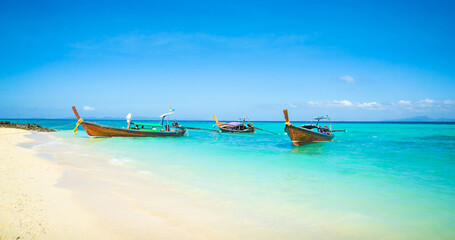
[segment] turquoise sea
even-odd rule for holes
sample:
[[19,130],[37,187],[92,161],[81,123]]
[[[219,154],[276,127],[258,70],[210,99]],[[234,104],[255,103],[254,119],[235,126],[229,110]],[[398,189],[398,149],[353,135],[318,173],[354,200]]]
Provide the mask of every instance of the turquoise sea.
[[[254,122],[255,126],[279,133],[275,135],[259,131],[253,134],[230,134],[190,130],[187,136],[176,138],[89,138],[81,126],[76,136],[69,131],[75,125],[62,127],[62,131],[51,134],[66,143],[75,145],[104,158],[111,163],[141,172],[149,172],[175,185],[225,203],[248,217],[287,233],[304,228],[318,229],[322,237],[325,231],[344,232],[346,239],[455,239],[455,124],[419,123],[332,123],[332,129],[347,129],[347,133],[336,133],[333,142],[294,147],[284,132],[284,122]],[[34,123],[51,128],[76,122],[73,120],[9,120],[18,123]],[[213,122],[193,121],[180,121],[181,125],[213,129]],[[100,121],[98,123],[114,126],[125,126],[125,121]]]

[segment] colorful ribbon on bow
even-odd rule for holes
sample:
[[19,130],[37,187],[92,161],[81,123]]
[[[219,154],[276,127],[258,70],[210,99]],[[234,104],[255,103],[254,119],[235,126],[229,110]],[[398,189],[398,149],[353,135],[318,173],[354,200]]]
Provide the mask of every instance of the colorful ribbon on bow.
[[76,135],[79,125],[84,121],[82,120],[84,119],[80,118],[77,123],[75,128],[72,130],[74,133],[74,135]]

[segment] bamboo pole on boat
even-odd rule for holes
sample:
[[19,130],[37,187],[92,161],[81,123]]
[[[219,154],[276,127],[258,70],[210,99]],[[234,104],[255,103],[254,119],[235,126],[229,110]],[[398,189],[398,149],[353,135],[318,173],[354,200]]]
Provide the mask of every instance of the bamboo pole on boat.
[[182,127],[179,128],[191,129],[196,130],[200,130],[213,131],[219,133],[220,131],[221,130],[217,130],[202,128],[187,127],[182,126]]
[[75,106],[72,106],[72,109],[74,113],[78,120],[80,119],[80,117],[77,111]]
[[286,122],[285,123],[286,125],[290,124],[288,113],[288,111],[289,110],[285,109],[283,111]]

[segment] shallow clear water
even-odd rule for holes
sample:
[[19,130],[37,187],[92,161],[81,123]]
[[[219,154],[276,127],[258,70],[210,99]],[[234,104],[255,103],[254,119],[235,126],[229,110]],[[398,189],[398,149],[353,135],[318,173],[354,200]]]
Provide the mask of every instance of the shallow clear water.
[[[254,134],[221,134],[205,131],[190,131],[188,136],[176,138],[89,138],[81,127],[76,137],[68,130],[75,126],[64,127],[65,131],[54,133],[66,142],[84,146],[95,154],[103,156],[111,164],[120,165],[143,172],[150,172],[179,186],[230,204],[233,208],[276,225],[283,225],[289,230],[303,224],[314,223],[314,227],[339,229],[349,232],[364,232],[363,236],[399,239],[455,239],[455,136],[455,124],[354,123],[333,123],[333,129],[347,129],[348,133],[336,133],[333,142],[313,144],[294,148],[283,130],[285,124],[276,122],[255,122],[255,126],[279,133],[275,135],[259,131]],[[73,123],[75,120],[20,120],[52,127]],[[185,126],[209,128],[213,129],[213,122],[179,122]],[[96,121],[102,124],[117,126],[125,125],[124,121]]]

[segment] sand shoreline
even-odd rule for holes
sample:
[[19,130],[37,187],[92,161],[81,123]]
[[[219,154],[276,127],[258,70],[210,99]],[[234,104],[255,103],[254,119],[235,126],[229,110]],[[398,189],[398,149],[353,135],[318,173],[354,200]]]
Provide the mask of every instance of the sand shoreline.
[[[123,184],[111,184],[112,178],[115,173],[105,169],[77,165],[75,159],[71,159],[69,164],[62,160],[51,161],[42,157],[42,153],[31,148],[21,147],[35,141],[27,136],[31,132],[24,130],[2,128],[0,132],[0,236],[0,240],[13,239],[148,239],[152,237],[156,239],[207,239],[205,233],[189,230],[176,224],[172,224],[173,220],[157,213],[150,212],[132,204],[133,200],[116,190]],[[165,207],[167,199],[159,198]],[[164,186],[160,193],[166,193]]]
[[104,230],[102,226],[97,226],[90,214],[74,200],[71,191],[55,186],[64,172],[64,167],[46,160],[38,156],[34,150],[21,147],[17,145],[33,141],[25,136],[31,132],[25,130],[0,128],[0,187],[1,191],[0,200],[0,239],[109,239],[116,239],[116,236]]
[[[29,137],[31,133],[25,130],[2,128],[0,132],[0,218],[0,239],[142,239],[231,239],[239,239],[237,234],[233,233],[228,226],[218,223],[210,227],[214,219],[230,224],[232,219],[219,216],[219,206],[211,206],[210,202],[199,202],[200,199],[187,192],[172,187],[162,181],[120,168],[103,164],[92,164],[94,159],[89,156],[85,159],[80,156],[67,156],[54,153],[48,158],[43,158],[43,153],[27,146],[38,144],[47,144],[46,140],[37,140]],[[37,137],[47,137],[40,133]]]

